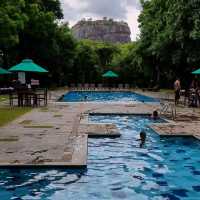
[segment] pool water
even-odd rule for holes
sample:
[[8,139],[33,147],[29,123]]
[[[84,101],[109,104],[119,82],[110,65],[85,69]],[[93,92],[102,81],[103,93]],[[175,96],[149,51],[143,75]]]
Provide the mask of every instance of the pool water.
[[115,101],[126,102],[136,101],[145,102],[158,102],[158,100],[147,96],[142,95],[132,92],[119,92],[111,91],[113,92],[103,91],[71,91],[64,95],[60,100],[60,101],[67,102],[81,102],[85,101],[89,102],[93,101],[98,102],[117,102]]
[[[89,139],[89,149],[88,166],[87,170],[48,169],[38,170],[0,170],[0,200],[15,199],[36,199],[77,200],[91,200],[114,199],[141,200],[200,200],[200,144],[197,140],[190,138],[173,137],[169,138],[165,137],[161,138],[151,129],[147,125],[154,122],[147,117],[141,116],[123,116],[107,115],[105,116],[91,116],[90,120],[95,122],[110,123],[115,123],[121,131],[122,137],[114,139]],[[140,148],[139,134],[142,129],[147,132],[147,140],[144,146]]]

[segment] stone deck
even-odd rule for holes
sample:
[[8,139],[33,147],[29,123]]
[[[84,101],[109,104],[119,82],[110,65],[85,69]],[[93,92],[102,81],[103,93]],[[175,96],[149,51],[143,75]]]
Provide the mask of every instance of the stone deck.
[[111,124],[80,124],[79,127],[79,134],[83,134],[84,133],[89,136],[87,137],[93,138],[97,138],[101,137],[108,138],[106,137],[111,138],[119,137],[121,136],[120,132],[116,126],[117,125]]
[[[116,103],[112,104],[90,103],[58,103],[54,101],[60,96],[61,96],[62,92],[53,92],[53,97],[47,108],[37,108],[5,126],[0,128],[0,166],[21,166],[44,166],[85,167],[87,164],[87,147],[88,137],[119,137],[120,133],[116,126],[112,124],[98,124],[88,122],[87,117],[89,113],[108,114],[151,114],[155,109],[159,109],[159,105],[153,105],[142,103],[124,104]],[[158,124],[153,125],[152,127],[158,134],[168,136],[186,136],[190,135],[200,139],[200,110],[182,107],[178,107],[176,121],[171,121],[170,116],[166,115],[167,119],[169,119],[168,123]]]

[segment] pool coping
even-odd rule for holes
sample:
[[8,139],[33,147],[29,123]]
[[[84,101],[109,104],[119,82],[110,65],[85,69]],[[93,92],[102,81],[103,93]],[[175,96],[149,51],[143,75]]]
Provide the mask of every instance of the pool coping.
[[[158,98],[153,97],[142,94],[141,94],[130,89],[118,90],[111,90],[107,89],[109,90],[70,90],[66,92],[67,93],[61,95],[56,101],[56,103],[71,103],[69,104],[74,103],[104,103],[109,104],[109,103],[113,104],[116,103],[125,104],[125,103],[129,104],[133,104],[134,102],[138,104],[139,103],[155,104],[159,104],[160,103],[160,99]],[[145,102],[137,100],[133,101],[71,101],[73,102],[67,101],[62,101],[62,97],[67,94],[71,92],[103,92],[101,93],[106,92],[125,92],[136,93],[134,94],[139,95],[149,98],[156,100],[154,101],[143,101]]]
[[75,146],[73,155],[71,161],[62,162],[56,161],[58,162],[49,162],[29,164],[25,163],[12,163],[4,162],[6,163],[1,162],[0,164],[0,168],[41,168],[51,168],[55,167],[60,168],[60,167],[65,168],[86,168],[87,166],[88,147],[88,136],[87,134],[83,134],[85,135],[78,136],[75,143],[77,143],[73,146]]

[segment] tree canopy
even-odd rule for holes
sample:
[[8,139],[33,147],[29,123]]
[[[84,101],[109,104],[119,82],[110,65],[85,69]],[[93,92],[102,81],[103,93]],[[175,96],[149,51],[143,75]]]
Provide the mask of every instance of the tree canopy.
[[30,58],[47,68],[50,72],[51,83],[58,85],[65,85],[70,82],[85,83],[96,83],[102,81],[102,74],[107,70],[112,70],[119,74],[119,82],[132,84],[136,86],[145,87],[151,82],[152,85],[159,85],[163,87],[170,87],[176,77],[179,77],[187,83],[190,77],[189,74],[200,65],[200,1],[188,0],[148,0],[150,1],[141,0],[142,10],[138,20],[139,21],[140,33],[138,40],[127,44],[112,44],[87,40],[78,41],[74,39],[70,29],[67,24],[61,22],[63,15],[60,0],[0,0],[0,65],[7,68],[25,58]]

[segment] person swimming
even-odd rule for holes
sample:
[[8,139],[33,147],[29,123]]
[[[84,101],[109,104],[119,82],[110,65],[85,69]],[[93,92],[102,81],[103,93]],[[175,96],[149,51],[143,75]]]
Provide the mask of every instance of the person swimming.
[[142,131],[140,133],[140,138],[141,144],[140,142],[140,147],[141,149],[144,145],[146,140],[146,132]]
[[85,94],[84,99],[86,102],[88,97],[86,95]]
[[158,113],[155,109],[155,112],[154,110],[151,116],[152,119],[156,120],[160,117],[158,117]]

